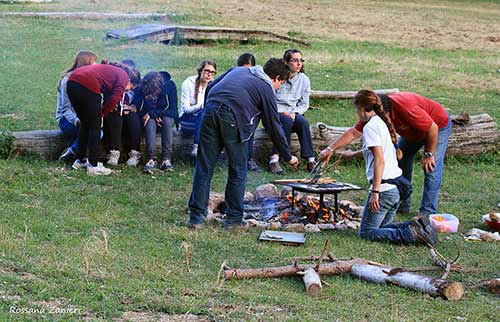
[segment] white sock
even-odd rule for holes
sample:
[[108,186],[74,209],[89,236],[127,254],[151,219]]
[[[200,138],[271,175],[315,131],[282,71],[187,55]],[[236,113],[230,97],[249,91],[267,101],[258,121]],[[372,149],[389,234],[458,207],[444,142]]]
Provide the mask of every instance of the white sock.
[[277,154],[272,154],[274,155],[271,155],[269,164],[270,163],[280,162],[279,161],[279,155]]
[[315,162],[315,158],[313,157],[309,157],[308,160],[308,162]]

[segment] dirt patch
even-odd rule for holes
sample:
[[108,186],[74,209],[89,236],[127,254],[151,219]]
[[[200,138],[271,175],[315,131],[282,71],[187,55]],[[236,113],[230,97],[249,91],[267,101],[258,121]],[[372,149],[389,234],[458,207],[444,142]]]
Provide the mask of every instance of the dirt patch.
[[169,322],[180,321],[212,321],[205,317],[201,317],[196,315],[187,313],[188,314],[171,314],[148,312],[125,312],[122,318],[114,321],[135,321],[140,322],[145,321],[143,322],[150,321]]

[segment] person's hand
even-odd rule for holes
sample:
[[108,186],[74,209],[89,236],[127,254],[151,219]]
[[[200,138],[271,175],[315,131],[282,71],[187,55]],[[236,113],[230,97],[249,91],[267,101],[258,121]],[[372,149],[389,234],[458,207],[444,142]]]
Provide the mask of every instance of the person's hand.
[[330,148],[326,148],[321,151],[318,157],[318,161],[324,161],[325,163],[325,164],[329,162],[333,154],[333,150]]
[[355,157],[356,151],[348,150],[347,150],[342,154],[342,158],[346,159],[344,160],[349,160]]
[[104,119],[105,118],[101,117],[101,126],[99,127],[103,128],[104,124]]
[[146,125],[150,118],[149,113],[146,113],[143,117],[143,126],[146,127]]
[[379,193],[374,193],[372,192],[370,196],[369,204],[369,208],[373,213],[378,212],[379,208]]
[[293,112],[289,114],[290,118],[294,121],[295,121],[296,115],[297,114]]
[[299,163],[299,161],[297,157],[292,155],[291,159],[290,159],[289,163],[293,170],[297,169],[297,167]]
[[157,117],[155,120],[157,124],[158,127],[162,127],[162,119],[161,117]]
[[429,172],[433,171],[436,165],[435,161],[434,156],[430,157],[424,157],[422,160],[422,167],[425,173],[429,173]]

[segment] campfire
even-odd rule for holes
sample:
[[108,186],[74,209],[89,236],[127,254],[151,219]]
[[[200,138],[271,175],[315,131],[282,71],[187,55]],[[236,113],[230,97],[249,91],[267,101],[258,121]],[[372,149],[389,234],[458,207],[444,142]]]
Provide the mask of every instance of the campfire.
[[[248,221],[251,226],[258,227],[264,229],[282,229],[290,231],[303,232],[317,232],[322,230],[349,229],[358,229],[361,218],[361,213],[362,207],[355,205],[352,201],[345,200],[338,202],[336,198],[332,200],[324,198],[322,194],[320,197],[305,193],[298,193],[286,186],[280,193],[274,184],[267,184],[261,186],[256,189],[255,194],[247,194],[244,205],[244,219]],[[211,193],[211,205],[214,206],[212,210],[214,219],[222,218],[225,205],[223,201],[223,195]]]

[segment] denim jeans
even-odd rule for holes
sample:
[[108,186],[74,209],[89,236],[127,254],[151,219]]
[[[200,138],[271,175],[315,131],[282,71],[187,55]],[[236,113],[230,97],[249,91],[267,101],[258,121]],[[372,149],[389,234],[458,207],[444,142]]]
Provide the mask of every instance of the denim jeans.
[[193,136],[194,144],[199,144],[199,141],[201,122],[203,115],[203,110],[196,113],[188,114],[184,114],[180,119],[180,124],[181,134],[184,136]]
[[[438,140],[434,156],[436,164],[434,170],[428,173],[424,173],[424,188],[419,213],[423,215],[428,215],[437,213],[438,203],[438,197],[442,179],[444,160],[450,134],[451,134],[451,119],[450,117],[447,126],[438,130]],[[425,141],[412,142],[401,137],[398,142],[398,146],[403,152],[403,157],[399,162],[399,166],[403,172],[403,176],[411,182],[412,180],[412,175],[414,159],[417,152],[425,145]],[[402,212],[410,212],[411,198],[406,199],[401,201],[400,210]]]
[[218,103],[210,103],[205,109],[200,129],[200,139],[193,181],[191,197],[189,201],[190,219],[190,224],[202,224],[206,216],[211,182],[216,163],[223,148],[227,152],[228,164],[228,177],[225,191],[226,215],[224,225],[240,224],[243,217],[243,202],[246,184],[247,170],[247,159],[248,147],[247,142],[242,142],[239,137],[239,133],[235,117],[231,108]]
[[359,232],[359,237],[365,239],[375,241],[388,241],[397,244],[413,244],[415,241],[408,222],[402,223],[392,223],[393,218],[397,210],[399,203],[399,192],[397,188],[381,192],[380,191],[379,202],[379,208],[378,212],[372,212],[369,207],[369,201],[372,193],[369,194],[364,207]]
[[163,116],[162,121],[161,127],[157,125],[156,120],[152,119],[149,119],[145,127],[145,133],[147,154],[149,159],[156,159],[156,134],[158,130],[161,132],[161,136],[162,156],[163,160],[167,159],[171,160],[172,152],[172,128],[174,121],[172,117]]
[[[303,115],[297,114],[294,121],[288,116],[281,113],[279,115],[283,130],[288,143],[290,144],[292,131],[293,132],[297,133],[301,149],[301,157],[306,159],[314,156],[313,146],[309,123]],[[272,154],[278,154],[278,149],[273,145]]]
[[68,121],[65,117],[63,117],[59,120],[58,125],[59,127],[62,132],[66,142],[67,147],[68,146],[76,153],[78,145],[78,139],[79,128],[73,124]]

